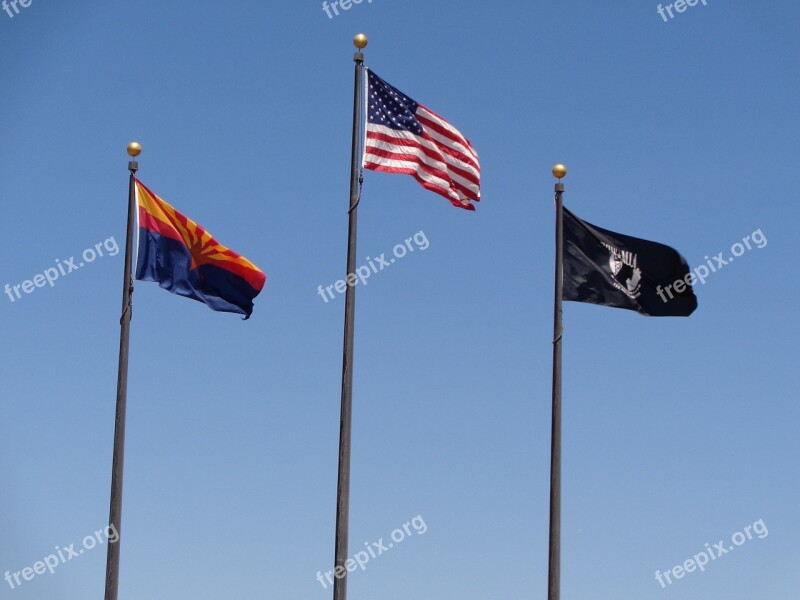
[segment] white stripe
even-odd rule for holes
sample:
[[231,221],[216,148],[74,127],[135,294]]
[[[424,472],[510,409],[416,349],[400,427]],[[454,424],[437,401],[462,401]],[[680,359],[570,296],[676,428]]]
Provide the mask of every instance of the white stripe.
[[[381,140],[367,139],[366,153],[370,153],[370,148],[375,148],[394,153],[400,153],[412,155],[417,157],[421,163],[446,173],[450,179],[479,197],[479,185],[465,179],[455,172],[450,169],[447,163],[429,157],[420,149],[415,147],[401,146],[397,146]],[[394,160],[375,155],[374,158],[381,160]]]
[[[423,153],[421,149],[407,146],[396,146],[391,143],[368,138],[367,147],[374,147],[393,152],[413,154],[429,165],[447,172],[451,178],[474,193],[478,198],[480,187],[480,175],[469,166],[454,159],[441,151],[429,142],[407,132],[396,132],[390,130],[386,133],[394,138],[408,139],[419,145],[432,149],[438,159],[432,158]],[[463,177],[450,168],[451,164],[473,174],[479,182],[473,182]],[[399,133],[399,136],[389,132]]]
[[449,138],[443,136],[428,126],[425,131],[435,144],[454,150],[462,154],[465,158],[460,160],[454,158],[461,164],[472,167],[475,170],[479,170],[479,164],[472,156],[467,147],[462,144],[453,141]]
[[453,141],[449,138],[443,136],[431,128],[422,123],[425,128],[425,133],[432,139],[433,143],[443,147],[449,148],[462,154],[465,157],[459,161],[462,164],[472,166],[474,170],[479,170],[479,165],[477,160],[472,157],[472,155],[464,145]]
[[425,139],[408,131],[396,130],[383,125],[369,124],[368,130],[398,139],[406,139],[431,150],[445,162],[472,174],[478,180],[480,180],[480,168],[469,163],[460,160],[441,150],[441,148],[434,142]]
[[411,155],[417,157],[421,163],[431,167],[445,172],[451,180],[457,183],[466,189],[472,191],[477,197],[479,194],[479,185],[466,179],[451,169],[447,164],[429,157],[425,154],[419,148],[393,145],[387,142],[370,139],[367,142],[367,152],[374,148],[394,153],[399,153]]
[[[404,153],[406,154],[417,157],[420,164],[436,169],[445,173],[449,180],[463,188],[464,192],[460,191],[458,192],[464,194],[470,192],[476,198],[480,198],[480,189],[479,185],[466,180],[450,170],[441,168],[441,163],[433,162],[417,150]],[[377,155],[373,155],[368,148],[367,153],[372,160],[381,161],[387,161],[398,160]],[[397,147],[387,147],[382,143],[370,146],[393,152]]]
[[410,169],[417,173],[421,179],[434,185],[438,188],[443,190],[448,196],[457,200],[463,203],[470,203],[471,199],[462,192],[456,188],[451,187],[449,182],[421,169],[418,163],[411,161],[404,161],[375,156],[370,156],[366,165],[371,164],[390,167]]
[[423,105],[419,105],[416,114],[418,117],[422,117],[442,127],[451,133],[453,138],[467,142],[466,138],[454,127],[447,121],[427,109]]
[[366,142],[368,126],[369,98],[369,70],[366,66],[362,66],[363,71],[362,75],[363,83],[362,106],[363,106],[363,131],[361,165],[361,169],[363,169],[366,162]]
[[418,105],[417,116],[428,120],[442,127],[451,133],[452,133],[453,140],[462,144],[465,151],[477,161],[478,159],[478,155],[464,135],[448,122],[434,114],[421,105]]
[[411,161],[396,160],[378,156],[370,156],[367,161],[367,164],[371,164],[396,168],[410,169],[419,174],[422,179],[446,191],[450,191],[450,182],[422,169],[417,162]]

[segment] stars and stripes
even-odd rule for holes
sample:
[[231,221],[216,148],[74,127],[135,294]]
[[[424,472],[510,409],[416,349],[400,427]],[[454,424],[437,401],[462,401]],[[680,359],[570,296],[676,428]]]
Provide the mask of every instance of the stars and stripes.
[[467,139],[447,121],[387,83],[368,69],[366,140],[364,154],[364,167],[371,170],[411,175],[424,187],[445,197],[455,206],[469,210],[475,210],[471,202],[480,200],[480,167],[477,154]]

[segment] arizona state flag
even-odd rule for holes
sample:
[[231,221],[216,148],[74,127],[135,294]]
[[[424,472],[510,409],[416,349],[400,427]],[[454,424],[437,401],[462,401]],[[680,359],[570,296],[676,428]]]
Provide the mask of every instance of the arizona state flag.
[[218,243],[208,231],[183,215],[136,180],[136,192],[139,222],[139,237],[136,279],[158,282],[161,287],[173,293],[206,303],[212,310],[242,314],[249,318],[253,310],[253,300],[263,288],[267,276],[246,258]]
[[563,285],[562,300],[583,302],[633,310],[648,316],[689,316],[698,306],[691,284],[695,281],[685,260],[675,249],[662,244],[617,233],[594,226],[582,220],[564,208],[563,213],[564,244]]

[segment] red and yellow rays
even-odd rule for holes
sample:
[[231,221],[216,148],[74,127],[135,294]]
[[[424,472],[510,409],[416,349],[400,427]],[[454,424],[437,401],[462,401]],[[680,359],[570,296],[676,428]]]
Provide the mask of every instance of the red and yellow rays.
[[201,226],[176,210],[172,206],[156,195],[136,179],[137,199],[139,210],[139,226],[184,244],[192,256],[191,268],[196,269],[203,265],[210,264],[229,271],[243,278],[256,290],[262,289],[266,278],[265,274],[248,259],[217,242],[212,235]]

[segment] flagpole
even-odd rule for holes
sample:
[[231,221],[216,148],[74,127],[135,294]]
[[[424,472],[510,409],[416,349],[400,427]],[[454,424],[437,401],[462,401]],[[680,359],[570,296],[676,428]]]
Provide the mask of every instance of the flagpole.
[[561,427],[562,333],[563,247],[563,198],[564,186],[561,180],[566,174],[566,167],[562,164],[558,164],[553,167],[552,174],[560,180],[555,184],[555,199],[556,217],[555,240],[556,247],[555,256],[554,325],[553,339],[552,410],[551,439],[550,500],[549,533],[548,600],[560,600],[560,520],[561,498]]
[[[124,273],[122,303],[117,392],[112,474],[109,526],[113,526],[118,536],[117,542],[108,544],[105,591],[105,600],[117,600],[118,594],[121,535],[124,454],[127,389],[129,338],[131,317],[133,288],[132,269],[133,243],[136,201],[135,194],[135,178],[138,167],[137,160],[130,160],[128,166],[130,174]],[[133,141],[127,148],[128,153],[133,159],[141,153],[141,145]]]
[[350,474],[353,358],[355,305],[355,286],[349,283],[355,280],[357,229],[357,208],[360,198],[360,185],[361,157],[359,150],[361,143],[361,128],[363,69],[364,54],[360,51],[369,43],[365,34],[357,34],[353,41],[357,49],[354,55],[355,69],[353,125],[352,137],[348,241],[347,262],[347,286],[345,300],[345,311],[339,449],[335,544],[335,552],[333,600],[347,600],[347,571],[345,564],[348,558]]

